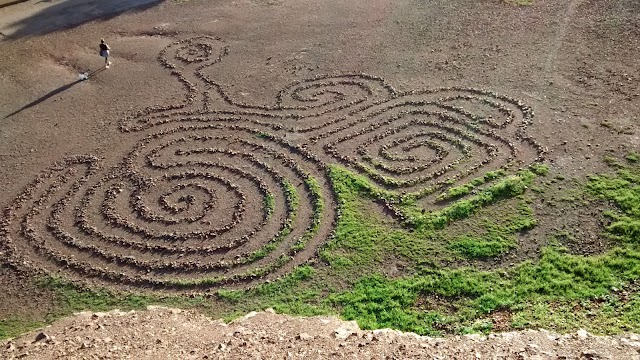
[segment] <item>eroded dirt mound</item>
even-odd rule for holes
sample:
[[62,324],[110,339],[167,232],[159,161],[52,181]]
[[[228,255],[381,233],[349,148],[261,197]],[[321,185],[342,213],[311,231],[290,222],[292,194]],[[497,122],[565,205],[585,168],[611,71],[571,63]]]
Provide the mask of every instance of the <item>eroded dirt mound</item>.
[[478,335],[432,338],[390,330],[363,331],[353,322],[345,322],[333,317],[297,318],[276,314],[271,311],[250,314],[229,324],[208,318],[195,312],[157,307],[151,307],[148,311],[99,313],[83,312],[73,317],[61,320],[46,328],[3,342],[0,357],[4,359],[52,359],[56,358],[93,359],[131,358],[136,359],[178,358],[185,359],[315,359],[338,358],[361,359],[443,359],[447,358],[466,359],[640,359],[640,342],[638,335],[608,337],[592,336],[582,329],[575,334],[559,335],[542,330],[494,334],[484,337]]

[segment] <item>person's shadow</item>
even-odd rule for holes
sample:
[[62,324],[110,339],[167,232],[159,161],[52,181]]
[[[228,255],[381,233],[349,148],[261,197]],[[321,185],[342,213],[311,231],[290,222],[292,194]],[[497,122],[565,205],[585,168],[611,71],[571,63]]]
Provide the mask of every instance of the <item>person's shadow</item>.
[[89,79],[99,73],[105,70],[105,67],[102,67],[87,74],[87,77],[84,79],[80,79],[68,84],[62,86],[54,90],[53,90],[39,98],[25,105],[19,109],[11,113],[3,118],[6,119],[23,111],[30,108],[35,106],[56,95],[61,93],[69,89],[75,85],[81,82]]

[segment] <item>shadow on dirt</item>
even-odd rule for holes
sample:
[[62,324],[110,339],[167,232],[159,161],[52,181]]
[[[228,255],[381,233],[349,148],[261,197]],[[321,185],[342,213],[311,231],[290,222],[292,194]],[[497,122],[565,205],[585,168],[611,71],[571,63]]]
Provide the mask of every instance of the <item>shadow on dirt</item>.
[[[5,18],[6,22],[0,25],[5,36],[5,40],[15,40],[27,36],[40,35],[63,29],[68,29],[96,19],[108,20],[130,10],[141,11],[151,8],[163,2],[163,0],[47,0],[41,0],[37,2],[31,2],[15,5],[13,19]],[[17,7],[24,7],[24,12]],[[6,15],[0,14],[0,18]],[[7,17],[13,15],[8,13]]]
[[[46,94],[15,111],[11,113],[3,118],[6,119],[23,111],[30,108],[35,106],[56,95],[61,93],[69,89],[75,85],[83,81],[82,78],[71,83],[62,86],[54,90],[53,90]],[[105,67],[100,68],[87,73],[87,79],[91,79],[90,78],[105,70]]]

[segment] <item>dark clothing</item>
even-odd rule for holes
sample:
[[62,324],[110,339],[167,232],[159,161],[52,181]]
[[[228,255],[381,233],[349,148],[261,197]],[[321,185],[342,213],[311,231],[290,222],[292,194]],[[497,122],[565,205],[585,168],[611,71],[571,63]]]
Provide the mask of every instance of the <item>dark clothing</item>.
[[101,53],[103,51],[109,50],[109,48],[107,44],[103,43],[101,43],[100,46]]

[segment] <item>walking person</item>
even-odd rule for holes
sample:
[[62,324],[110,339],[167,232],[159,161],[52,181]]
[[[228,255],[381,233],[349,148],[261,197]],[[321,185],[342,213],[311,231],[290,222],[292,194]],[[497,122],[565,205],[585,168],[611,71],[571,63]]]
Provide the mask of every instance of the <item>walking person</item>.
[[101,39],[101,42],[99,46],[100,48],[100,56],[105,58],[105,68],[109,68],[109,67],[111,63],[109,60],[109,55],[110,47],[106,44],[104,39]]

